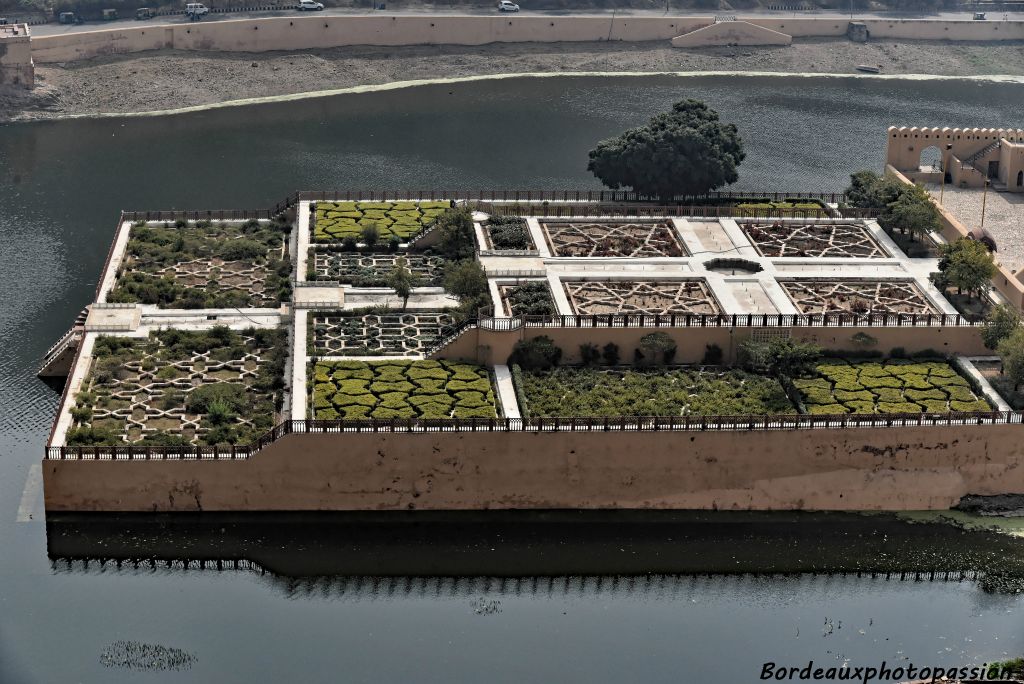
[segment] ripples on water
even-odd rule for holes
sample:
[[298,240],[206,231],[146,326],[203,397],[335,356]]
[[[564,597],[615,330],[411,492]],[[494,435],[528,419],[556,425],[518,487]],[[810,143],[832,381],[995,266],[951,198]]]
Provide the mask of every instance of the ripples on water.
[[[701,97],[739,127],[748,147],[738,189],[842,191],[852,170],[881,167],[887,125],[1019,126],[1024,86],[1011,84],[799,78],[647,78],[545,78],[452,84],[168,117],[0,126],[0,485],[0,681],[124,681],[98,665],[102,650],[121,639],[179,646],[199,655],[198,676],[211,680],[337,681],[336,671],[367,681],[423,679],[423,662],[435,664],[439,681],[541,678],[564,681],[608,678],[682,681],[685,675],[748,682],[754,660],[773,653],[800,658],[828,650],[790,632],[802,623],[814,627],[828,614],[866,623],[871,614],[889,616],[884,633],[921,657],[939,652],[968,657],[980,643],[986,655],[1024,650],[1009,613],[1019,602],[1009,597],[990,597],[962,584],[888,584],[848,578],[800,579],[654,578],[644,591],[594,591],[592,579],[571,579],[556,593],[522,596],[521,581],[494,594],[487,579],[474,579],[412,598],[383,584],[389,602],[360,601],[382,589],[341,589],[356,605],[334,606],[335,585],[285,583],[287,601],[236,573],[50,573],[40,525],[13,523],[29,465],[38,463],[56,403],[57,393],[33,377],[40,357],[90,300],[121,209],[266,207],[296,189],[379,188],[395,189],[596,188],[586,169],[586,153],[597,141],[638,124],[682,97]],[[848,649],[870,655],[879,649],[869,643]],[[744,647],[722,658],[721,644]],[[481,598],[500,600],[496,611]],[[305,668],[290,664],[301,655]]]

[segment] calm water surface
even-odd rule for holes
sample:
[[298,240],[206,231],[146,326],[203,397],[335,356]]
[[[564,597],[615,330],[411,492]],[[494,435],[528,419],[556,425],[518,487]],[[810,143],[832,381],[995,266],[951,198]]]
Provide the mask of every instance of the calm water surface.
[[[748,150],[738,189],[842,191],[850,171],[883,164],[884,128],[890,124],[1019,126],[1024,85],[938,81],[910,82],[813,78],[673,78],[527,79],[438,86],[155,118],[0,125],[0,403],[0,682],[275,681],[701,681],[754,682],[763,660],[871,663],[884,658],[951,664],[1024,653],[1018,597],[984,592],[974,583],[902,582],[851,576],[733,577],[663,576],[648,584],[566,580],[549,585],[464,580],[443,585],[410,580],[405,586],[331,578],[331,574],[432,574],[494,573],[487,555],[504,552],[503,573],[571,574],[659,568],[680,542],[670,534],[638,547],[629,543],[650,530],[641,519],[621,538],[599,540],[594,562],[580,564],[555,552],[569,532],[560,528],[542,542],[511,541],[480,522],[471,531],[454,523],[443,551],[419,538],[414,523],[405,528],[398,555],[381,551],[379,539],[341,544],[326,561],[313,534],[303,548],[287,546],[288,535],[263,538],[247,531],[225,556],[259,557],[278,547],[303,562],[269,574],[51,564],[39,501],[21,499],[31,465],[38,464],[57,394],[33,377],[39,357],[90,299],[121,208],[264,208],[298,188],[597,188],[585,170],[586,152],[597,140],[639,123],[681,97],[703,98],[741,128]],[[49,552],[59,556],[191,558],[189,534],[171,537],[151,528],[120,537],[116,520],[97,536],[53,525]],[[101,651],[122,638],[179,647],[198,657],[191,672],[131,672],[102,666]],[[929,568],[937,556],[958,551],[960,540],[919,542],[911,530],[898,546]],[[748,527],[737,539],[723,534],[745,568]],[[821,537],[837,548],[849,543],[840,526]],[[16,523],[19,507],[33,514],[33,521]],[[796,555],[831,553],[831,549],[794,549]],[[215,543],[202,548],[203,559],[218,556]],[[631,555],[625,566],[611,562],[621,554]],[[430,564],[442,552],[449,563]],[[997,553],[1021,553],[1012,545]],[[727,569],[721,557],[711,569]]]

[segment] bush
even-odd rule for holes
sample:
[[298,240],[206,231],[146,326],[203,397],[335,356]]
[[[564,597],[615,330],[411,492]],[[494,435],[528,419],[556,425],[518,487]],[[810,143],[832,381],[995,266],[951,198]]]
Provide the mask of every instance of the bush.
[[518,216],[491,216],[487,223],[487,227],[492,247],[496,250],[526,250],[532,246],[528,232],[526,219]]
[[548,336],[540,336],[527,340],[521,340],[517,342],[507,362],[510,366],[516,364],[526,370],[542,370],[557,366],[562,356],[562,350],[554,344]]
[[238,413],[247,405],[248,399],[245,385],[234,383],[213,383],[199,386],[190,392],[186,401],[186,409],[189,413],[200,414],[229,412]]

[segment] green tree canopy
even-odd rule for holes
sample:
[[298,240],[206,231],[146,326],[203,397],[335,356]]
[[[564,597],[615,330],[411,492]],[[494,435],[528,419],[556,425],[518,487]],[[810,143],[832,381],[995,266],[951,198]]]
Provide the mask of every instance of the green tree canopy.
[[395,266],[388,276],[388,286],[395,290],[397,296],[401,297],[403,302],[402,308],[405,309],[413,287],[417,285],[416,279],[413,273],[409,270],[406,258],[400,257],[396,259]]
[[989,349],[996,349],[1001,341],[1009,336],[1020,327],[1021,321],[1020,312],[1014,307],[1008,304],[1000,304],[993,308],[989,313],[982,329],[981,334],[985,347]]
[[1013,383],[1015,392],[1024,381],[1024,328],[1019,327],[998,344],[997,352],[1001,359],[1003,366],[1003,371]]
[[915,185],[913,186],[904,186],[905,190],[900,194],[898,198],[889,204],[885,212],[880,218],[880,222],[884,228],[910,234],[912,237],[938,231],[940,227],[938,211],[925,190]]
[[939,245],[940,257],[938,267],[944,282],[960,291],[966,291],[969,296],[978,295],[989,287],[990,281],[997,271],[992,255],[982,242],[968,238],[960,238],[955,243]]
[[637,192],[666,199],[676,195],[702,194],[738,180],[737,168],[745,157],[742,141],[734,124],[724,124],[720,122],[718,113],[699,100],[688,99],[676,103],[670,112],[654,115],[647,125],[628,130],[618,137],[601,141],[589,154],[588,169],[607,186],[614,189],[629,187]]

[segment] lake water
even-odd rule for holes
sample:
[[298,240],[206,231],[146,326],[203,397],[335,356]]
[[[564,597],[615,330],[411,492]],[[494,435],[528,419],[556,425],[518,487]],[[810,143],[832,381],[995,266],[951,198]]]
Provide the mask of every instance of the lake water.
[[[873,664],[883,659],[952,665],[1024,653],[1017,595],[984,592],[976,582],[922,582],[807,574],[841,567],[984,570],[991,558],[1021,558],[1020,544],[984,535],[948,536],[877,519],[758,518],[727,529],[656,516],[627,521],[519,518],[503,526],[491,520],[394,521],[279,519],[173,522],[106,519],[43,524],[39,499],[22,499],[31,466],[38,464],[58,395],[33,377],[40,357],[90,299],[121,209],[267,207],[297,189],[381,189],[597,188],[585,170],[587,150],[598,140],[635,125],[683,96],[704,99],[739,127],[748,147],[739,189],[841,191],[853,170],[882,167],[886,125],[1019,126],[1024,85],[963,81],[907,81],[786,77],[600,78],[584,77],[461,83],[151,118],[84,120],[0,126],[0,560],[0,682],[272,681],[701,681],[756,682],[762,661]],[[197,658],[190,672],[137,672],[104,666],[100,655],[121,639],[181,648]],[[256,570],[211,570],[85,563],[85,558],[254,559]],[[791,569],[802,574],[766,577],[677,573]],[[375,575],[473,576],[455,580],[374,580]],[[612,580],[613,574],[659,573],[645,582]],[[527,580],[487,580],[497,574],[527,575]],[[765,539],[777,553],[765,561]]]

